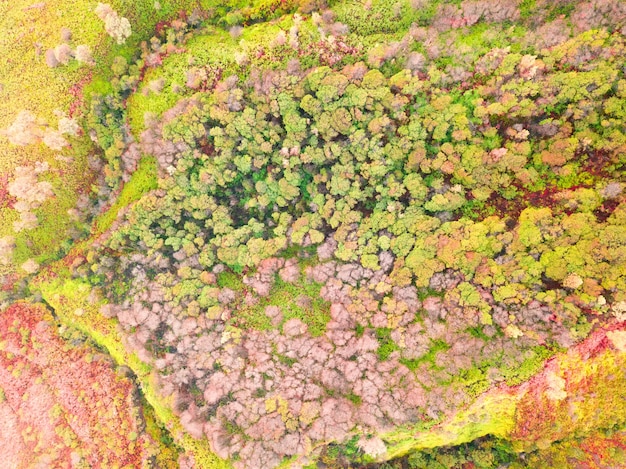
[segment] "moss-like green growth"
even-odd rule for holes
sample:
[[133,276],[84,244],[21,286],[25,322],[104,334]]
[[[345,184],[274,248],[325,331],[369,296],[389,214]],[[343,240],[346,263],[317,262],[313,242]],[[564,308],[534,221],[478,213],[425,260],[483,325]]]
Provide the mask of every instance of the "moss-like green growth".
[[416,450],[465,443],[485,435],[490,434],[499,437],[506,437],[514,427],[515,419],[515,410],[519,397],[501,393],[482,396],[468,409],[459,413],[450,421],[426,431],[416,432],[400,430],[384,436],[385,440],[388,444],[387,456],[391,459],[405,455]]
[[350,29],[350,31],[360,36],[371,36],[377,34],[387,34],[406,31],[412,23],[421,19],[420,16],[424,17],[425,12],[420,12],[412,7],[409,1],[379,0],[375,0],[370,3],[370,7],[367,11],[360,4],[348,2],[342,2],[337,4],[334,10],[336,12],[338,21],[346,24]]
[[524,359],[520,365],[512,367],[502,367],[501,370],[507,384],[511,386],[518,385],[524,382],[541,370],[544,365],[546,360],[554,355],[556,351],[552,348],[540,346],[532,348]]
[[387,360],[390,355],[395,351],[400,350],[400,347],[393,341],[391,337],[392,329],[388,328],[377,328],[375,331],[376,338],[379,342],[379,346],[376,353],[378,357],[381,361]]
[[244,285],[241,276],[231,271],[226,270],[217,276],[217,283],[219,287],[224,288],[229,288],[235,291],[241,291]]
[[[195,91],[187,86],[187,72],[194,67],[212,67],[219,71],[219,75],[224,77],[236,73],[239,68],[235,61],[235,54],[238,50],[237,44],[226,32],[214,27],[207,30],[205,35],[196,36],[186,43],[184,51],[166,57],[162,66],[148,70],[143,79],[142,84],[137,91],[131,95],[127,103],[127,109],[131,131],[137,138],[145,128],[144,115],[149,113],[158,117],[184,96],[191,96]],[[162,80],[162,91],[150,91],[149,83],[158,80]],[[219,48],[214,46],[220,44]]]
[[119,210],[140,199],[142,195],[158,187],[156,162],[154,158],[146,155],[139,163],[137,170],[134,172],[129,182],[124,185],[120,194],[111,207],[95,221],[95,233],[102,233],[110,227],[116,218]]
[[422,363],[428,363],[431,367],[435,367],[435,359],[438,353],[449,349],[451,346],[441,339],[431,340],[431,344],[426,354],[418,358],[414,359],[401,358],[400,362],[408,368],[413,371],[417,370]]
[[[285,282],[277,277],[268,297],[260,297],[259,302],[251,306],[239,305],[237,309],[237,314],[234,320],[238,327],[249,328],[259,330],[268,330],[272,328],[271,320],[267,315],[265,311],[268,306],[278,306],[281,310],[283,319],[281,325],[290,319],[298,319],[308,326],[308,332],[314,337],[320,337],[326,330],[326,325],[330,320],[330,304],[320,297],[321,285],[316,283],[301,282],[294,284]],[[218,278],[218,285],[233,289],[244,285],[234,273],[222,273]]]

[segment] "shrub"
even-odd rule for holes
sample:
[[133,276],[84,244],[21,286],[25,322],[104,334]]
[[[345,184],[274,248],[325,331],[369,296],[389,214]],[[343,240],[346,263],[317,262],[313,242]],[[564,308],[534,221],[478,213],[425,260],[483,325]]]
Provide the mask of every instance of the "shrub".
[[30,111],[22,110],[18,114],[12,124],[6,129],[3,132],[7,137],[10,143],[22,146],[31,144],[40,141],[42,137],[42,132],[40,126],[40,124],[37,119]]
[[126,40],[131,34],[131,25],[127,18],[121,17],[112,8],[109,4],[98,3],[98,4],[95,10],[96,15],[105,23],[105,30],[110,36],[116,40],[117,44],[124,44]]

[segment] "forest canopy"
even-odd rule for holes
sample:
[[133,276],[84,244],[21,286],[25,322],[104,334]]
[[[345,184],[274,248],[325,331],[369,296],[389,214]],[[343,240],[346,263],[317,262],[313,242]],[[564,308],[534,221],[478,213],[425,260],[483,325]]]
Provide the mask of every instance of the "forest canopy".
[[[620,402],[611,418],[599,419],[583,405],[569,435],[543,428],[533,409],[550,408],[557,428],[578,395],[597,408],[622,396],[626,309],[626,217],[624,167],[626,160],[626,6],[620,2],[374,0],[355,2],[182,2],[180,13],[155,1],[142,21],[122,5],[94,4],[90,19],[106,39],[107,51],[64,31],[61,42],[37,58],[50,74],[87,70],[70,107],[44,118],[34,109],[18,111],[2,132],[10,149],[39,149],[53,158],[22,159],[0,183],[0,206],[7,215],[0,240],[4,303],[41,300],[55,312],[52,319],[76,330],[133,372],[158,430],[142,437],[145,452],[161,434],[180,467],[317,467],[360,467],[397,458],[389,467],[526,467],[521,452],[534,461],[559,459],[560,444],[584,447],[588,437],[620,446],[626,413]],[[64,168],[76,160],[89,176],[73,196],[65,199]],[[593,372],[580,368],[586,386],[576,379],[576,366],[593,357]],[[473,411],[482,415],[475,425],[459,426]],[[602,384],[605,376],[616,376],[610,387]]]

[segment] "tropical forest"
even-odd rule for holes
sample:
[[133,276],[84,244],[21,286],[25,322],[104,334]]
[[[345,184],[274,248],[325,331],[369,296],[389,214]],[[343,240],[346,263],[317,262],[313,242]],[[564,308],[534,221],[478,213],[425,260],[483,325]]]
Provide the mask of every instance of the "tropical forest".
[[53,468],[310,469],[614,469],[626,467],[626,0],[138,0],[74,1],[0,0],[0,425],[1,469]]

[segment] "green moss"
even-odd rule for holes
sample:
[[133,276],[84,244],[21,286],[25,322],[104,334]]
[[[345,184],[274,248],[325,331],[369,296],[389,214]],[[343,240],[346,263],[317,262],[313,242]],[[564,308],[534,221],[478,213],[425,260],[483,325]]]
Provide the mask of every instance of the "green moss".
[[430,297],[434,297],[443,298],[445,294],[445,290],[436,290],[432,288],[428,287],[424,287],[422,288],[418,288],[417,291],[418,299],[423,302],[426,298]]
[[401,429],[382,436],[388,444],[387,455],[392,459],[422,449],[461,444],[468,442],[489,434],[499,437],[506,437],[514,426],[515,409],[518,397],[505,394],[498,395],[486,395],[473,404],[466,411],[460,412],[449,422],[425,431],[413,431],[409,429]]
[[383,361],[387,360],[390,355],[395,351],[400,350],[400,347],[393,341],[391,337],[392,329],[388,328],[377,328],[375,331],[376,337],[379,343],[379,346],[376,352],[379,360]]
[[359,395],[352,393],[348,393],[346,396],[346,398],[354,404],[358,406],[359,405],[361,405],[362,401],[361,395],[360,397]]
[[432,21],[436,14],[437,10],[439,6],[442,2],[441,0],[434,0],[426,3],[422,8],[416,9],[415,16],[415,22],[420,26],[426,26],[430,25]]
[[[174,106],[181,96],[173,91],[172,87],[177,85],[184,86],[184,81],[181,76],[181,80],[177,82],[167,75],[164,70],[160,68],[148,70],[145,76],[141,86],[138,91],[131,95],[127,102],[127,109],[131,132],[137,138],[145,128],[145,118],[146,112],[160,117],[164,111]],[[150,81],[164,79],[163,89],[157,93],[148,90]]]
[[315,245],[304,247],[297,245],[290,245],[279,253],[279,257],[286,259],[297,258],[302,266],[313,265],[317,264],[316,249],[318,248]]
[[401,358],[400,362],[412,371],[417,370],[422,363],[430,363],[433,367],[435,360],[436,356],[439,352],[448,350],[451,347],[446,342],[440,339],[435,340],[431,340],[431,344],[427,353],[420,357],[416,359],[411,359]]
[[[320,297],[321,284],[305,283],[291,284],[276,278],[275,282],[268,297],[261,297],[259,302],[253,306],[239,305],[235,320],[238,327],[250,328],[258,330],[268,330],[272,328],[271,319],[265,314],[265,309],[269,306],[279,306],[283,315],[283,323],[294,318],[301,320],[308,328],[308,332],[314,337],[318,337],[324,334],[326,330],[326,325],[330,320],[330,304]],[[234,274],[230,274],[220,282],[226,286],[226,282],[236,287],[238,277]],[[301,306],[297,304],[297,299],[302,296],[308,301],[309,306]],[[218,285],[221,280],[218,276]]]
[[522,20],[530,19],[535,12],[536,0],[522,0],[519,6],[520,12],[520,16]]
[[349,26],[351,32],[361,36],[369,36],[382,33],[394,33],[406,30],[413,23],[417,21],[424,21],[430,11],[420,13],[411,7],[410,2],[404,0],[400,1],[390,0],[375,0],[371,2],[371,9],[365,10],[360,3],[342,2],[337,4],[333,9],[337,16],[337,20]]
[[[214,27],[209,27],[205,34],[194,37],[185,44],[184,52],[167,56],[160,67],[149,70],[144,77],[138,90],[130,96],[127,102],[127,109],[131,131],[136,138],[145,130],[144,115],[149,112],[159,117],[183,97],[192,95],[196,92],[186,86],[186,73],[193,67],[211,66],[222,70],[222,77],[238,73],[239,68],[235,62],[235,53],[240,49],[235,41],[224,31]],[[161,92],[157,93],[147,91],[147,87],[150,81],[164,79],[164,86]],[[179,87],[179,93],[175,93],[172,87]],[[214,46],[220,44],[219,48]]]
[[487,376],[486,370],[482,368],[473,367],[462,371],[461,371],[455,381],[460,382],[468,395],[474,398],[478,396],[489,389],[491,383]]
[[[326,325],[330,320],[330,304],[320,297],[321,284],[313,283],[306,283],[298,285],[284,282],[278,279],[270,295],[270,303],[283,307],[283,312],[285,320],[296,318],[307,324],[309,333],[314,337],[320,337],[326,330]],[[298,306],[295,302],[300,295],[306,296],[310,300],[311,306],[305,308]]]
[[557,18],[561,16],[568,18],[572,12],[576,9],[576,3],[563,3],[561,4],[557,4],[553,6],[548,15],[545,21],[552,21]]
[[244,285],[240,276],[233,272],[229,271],[225,271],[220,273],[217,277],[217,283],[220,288],[229,288],[235,291],[241,291]]
[[557,351],[548,347],[538,346],[528,352],[528,356],[517,366],[507,367],[501,367],[500,369],[507,384],[511,386],[520,384],[526,381],[542,369],[547,359],[553,356]]
[[297,364],[297,359],[295,358],[284,356],[286,355],[275,354],[275,355],[279,362],[289,367],[292,367],[296,362]]
[[91,100],[93,95],[100,95],[104,96],[113,93],[113,87],[110,80],[108,80],[103,77],[98,76],[93,79],[84,87],[83,92],[86,100]]

